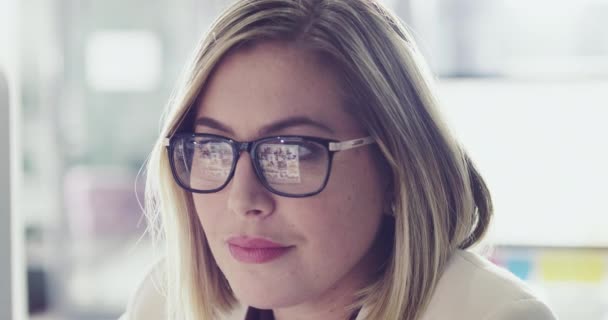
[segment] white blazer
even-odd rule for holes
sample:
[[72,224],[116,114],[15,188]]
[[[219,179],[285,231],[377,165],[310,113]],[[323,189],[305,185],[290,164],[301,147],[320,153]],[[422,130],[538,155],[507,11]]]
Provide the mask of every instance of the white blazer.
[[[525,283],[507,271],[496,266],[480,256],[472,252],[459,250],[453,254],[433,294],[426,311],[419,320],[556,320],[557,318],[543,302],[532,293]],[[147,276],[131,299],[124,314],[119,320],[166,320],[164,314],[164,298],[152,279],[154,271]],[[236,310],[234,314],[223,320],[244,320],[245,309]]]

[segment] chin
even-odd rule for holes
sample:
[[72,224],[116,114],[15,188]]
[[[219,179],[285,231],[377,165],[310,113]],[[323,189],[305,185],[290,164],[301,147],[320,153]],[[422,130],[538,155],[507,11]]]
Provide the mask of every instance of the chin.
[[293,290],[298,286],[290,286],[291,289],[285,288],[285,290],[281,290],[281,288],[270,288],[267,286],[244,285],[242,282],[233,286],[231,282],[231,286],[235,296],[242,305],[249,306],[260,309],[271,309],[287,307],[289,306],[298,304],[302,299],[301,291],[300,293]]

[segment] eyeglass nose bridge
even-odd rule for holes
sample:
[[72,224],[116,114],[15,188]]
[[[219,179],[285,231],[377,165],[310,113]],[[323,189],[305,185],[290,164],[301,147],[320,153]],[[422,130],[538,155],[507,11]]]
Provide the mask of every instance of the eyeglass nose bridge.
[[256,173],[259,177],[257,166],[255,162],[253,153],[252,153],[255,143],[254,141],[244,142],[234,141],[234,144],[236,148],[236,153],[234,161],[235,161],[235,166],[237,165],[236,164],[240,158],[241,154],[245,151],[250,155],[252,161],[252,165],[254,166]]
[[[251,164],[252,165],[256,176],[263,186],[273,192],[267,185],[264,181],[264,177],[259,168],[256,159],[255,161],[255,156],[252,152],[254,147],[256,145],[256,141],[242,142],[235,141],[237,153],[234,160],[234,165],[235,169],[242,153],[242,152],[246,151],[250,154]],[[230,182],[234,177],[232,173],[226,184]]]
[[239,154],[243,152],[244,151],[251,153],[251,149],[253,144],[252,142],[237,142],[237,150]]

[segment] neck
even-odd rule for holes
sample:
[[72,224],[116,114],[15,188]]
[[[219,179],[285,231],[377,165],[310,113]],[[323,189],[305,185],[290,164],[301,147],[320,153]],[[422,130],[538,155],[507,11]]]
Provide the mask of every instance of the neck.
[[345,308],[351,303],[345,302],[347,303],[337,303],[333,305],[327,305],[322,309],[315,308],[311,305],[307,306],[296,306],[287,308],[275,309],[272,311],[274,320],[350,320],[354,320],[358,312],[359,311],[350,311]]
[[348,320],[353,319],[357,312],[349,308],[356,300],[355,294],[370,283],[370,275],[373,274],[370,264],[362,263],[351,271],[340,280],[329,288],[321,295],[313,299],[301,304],[280,308],[273,308],[274,320]]

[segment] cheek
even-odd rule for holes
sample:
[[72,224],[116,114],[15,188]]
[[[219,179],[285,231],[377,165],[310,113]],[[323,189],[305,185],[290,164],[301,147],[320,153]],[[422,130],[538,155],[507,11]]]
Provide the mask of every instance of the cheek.
[[225,208],[226,200],[222,198],[221,194],[218,193],[214,194],[194,194],[193,197],[194,206],[199,220],[207,237],[212,237],[213,232],[219,232],[222,228],[228,215],[225,214]]
[[[315,254],[324,262],[331,262],[351,264],[361,257],[370,246],[374,238],[378,223],[373,214],[363,215],[359,214],[355,209],[347,206],[340,207],[326,207],[322,213],[325,217],[318,217],[314,224],[314,228],[309,228],[309,233],[307,238],[313,246],[314,251],[310,254]],[[328,213],[327,209],[334,209]]]
[[360,222],[370,219],[375,220],[381,212],[384,200],[383,187],[383,183],[374,161],[368,152],[358,152],[358,150],[353,150],[352,154],[348,154],[348,158],[341,158],[334,164],[331,177],[327,187],[325,196],[331,201],[331,206],[335,208],[336,213],[346,219],[351,220],[364,219]]
[[342,162],[336,161],[330,180],[325,190],[318,197],[316,205],[308,214],[312,219],[306,222],[309,234],[306,238],[315,243],[318,255],[330,261],[343,261],[352,263],[363,256],[372,244],[381,221],[383,202],[382,190],[376,171],[359,169],[369,167],[368,159],[362,157],[354,161]]

